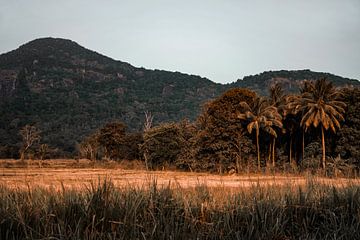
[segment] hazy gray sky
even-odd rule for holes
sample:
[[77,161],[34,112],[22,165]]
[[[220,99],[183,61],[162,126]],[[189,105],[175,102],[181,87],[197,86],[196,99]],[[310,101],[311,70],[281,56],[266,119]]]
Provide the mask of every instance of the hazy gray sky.
[[231,82],[248,75],[270,70],[293,69],[308,69],[328,72],[347,77],[360,79],[360,0],[237,0],[176,0],[101,0],[0,0],[0,53],[8,52],[33,39],[47,36],[71,39],[83,46],[118,60],[125,61],[137,67],[185,72],[206,77],[216,82]]

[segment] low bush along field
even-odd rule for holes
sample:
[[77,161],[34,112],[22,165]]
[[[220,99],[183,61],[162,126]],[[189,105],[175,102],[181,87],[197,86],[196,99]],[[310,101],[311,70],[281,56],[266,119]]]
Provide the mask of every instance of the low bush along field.
[[63,239],[360,239],[360,185],[358,180],[332,179],[323,179],[310,176],[304,177],[268,176],[224,176],[204,174],[169,172],[152,172],[97,168],[76,169],[64,168],[18,168],[0,168],[1,185],[0,190],[0,239],[42,239],[46,238]]

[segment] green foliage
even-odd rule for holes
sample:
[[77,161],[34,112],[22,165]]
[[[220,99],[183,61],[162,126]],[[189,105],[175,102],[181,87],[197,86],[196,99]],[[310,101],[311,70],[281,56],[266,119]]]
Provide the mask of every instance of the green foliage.
[[249,138],[244,131],[244,127],[241,121],[237,116],[241,108],[240,103],[244,101],[251,103],[256,96],[256,93],[246,89],[231,89],[218,98],[208,103],[205,107],[202,114],[198,117],[198,130],[196,136],[192,139],[193,145],[193,149],[192,156],[188,156],[189,160],[193,159],[192,168],[220,172],[226,172],[232,169],[240,170],[240,168],[248,167],[251,162],[249,158],[253,152],[254,147]]
[[[245,87],[253,90],[262,95],[266,95],[268,87],[278,82],[284,87],[285,92],[295,92],[303,79],[314,79],[325,76],[336,85],[360,85],[357,81],[352,80],[325,73],[318,73],[307,70],[295,71],[281,71],[267,72],[253,76],[249,76],[232,84],[220,85],[202,77],[174,72],[137,68],[123,62],[114,60],[82,47],[70,40],[47,38],[32,41],[11,52],[0,55],[0,146],[9,146],[5,149],[1,148],[0,156],[15,156],[19,153],[15,150],[21,140],[17,134],[22,126],[29,124],[36,124],[42,131],[42,141],[58,150],[57,157],[67,157],[74,156],[77,144],[106,123],[119,120],[125,123],[132,132],[140,131],[143,121],[143,111],[153,112],[157,124],[164,122],[175,122],[185,118],[195,120],[201,111],[202,104],[230,89],[236,87]],[[5,75],[9,71],[15,75]]]
[[141,152],[139,148],[139,147],[143,142],[143,138],[142,134],[137,132],[138,133],[127,133],[125,136],[124,142],[121,147],[120,149],[121,149],[119,153],[118,159],[135,160],[137,160],[142,159]]
[[181,127],[181,124],[171,123],[164,123],[149,129],[145,131],[143,136],[144,142],[141,146],[141,151],[145,154],[150,168],[156,168],[174,165],[179,155],[184,148],[186,144],[187,136],[188,133]]
[[108,158],[113,159],[118,155],[120,150],[120,146],[125,143],[125,133],[126,127],[124,123],[118,122],[112,122],[114,123],[109,123],[107,124],[99,130],[99,133],[97,139],[99,145],[103,147],[105,151],[105,157]]
[[351,163],[353,162],[360,168],[360,114],[360,88],[346,88],[341,91],[343,91],[343,101],[346,103],[347,107],[345,115],[344,114],[345,121],[342,127],[337,133],[337,138],[334,144],[335,152],[336,155],[340,155],[341,158]]

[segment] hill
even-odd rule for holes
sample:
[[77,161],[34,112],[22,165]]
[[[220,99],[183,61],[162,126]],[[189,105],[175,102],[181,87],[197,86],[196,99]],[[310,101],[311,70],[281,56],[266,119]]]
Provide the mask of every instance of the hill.
[[287,93],[292,93],[298,92],[299,88],[303,80],[309,80],[318,79],[324,77],[328,80],[332,82],[336,86],[360,86],[360,82],[358,80],[345,78],[332,74],[328,73],[309,71],[311,70],[294,70],[292,71],[283,70],[279,71],[267,71],[260,74],[255,75],[247,76],[242,79],[237,80],[236,82],[230,84],[230,87],[239,87],[252,89],[262,95],[268,95],[268,89],[271,85],[276,83],[280,83]]
[[325,73],[315,73],[308,70],[298,71],[289,71],[267,72],[258,75],[246,77],[231,84],[224,85],[215,83],[205,78],[181,73],[158,70],[150,70],[135,67],[127,63],[115,60],[85,48],[70,40],[51,38],[42,38],[30,42],[10,52],[0,55],[0,157],[12,157],[20,142],[19,129],[26,124],[36,124],[42,132],[42,142],[58,149],[61,155],[73,154],[76,150],[76,145],[87,135],[108,122],[118,120],[125,122],[130,130],[141,130],[145,111],[151,112],[154,116],[155,124],[164,121],[176,121],[186,118],[194,120],[200,111],[202,104],[210,99],[216,97],[228,89],[234,87],[248,87],[264,94],[268,85],[276,81],[282,81],[289,91],[296,90],[294,86],[304,79],[314,78],[325,75],[340,85],[349,84],[358,85],[359,82]]
[[83,137],[108,122],[117,119],[123,121],[133,130],[140,130],[142,125],[145,111],[153,112],[155,122],[174,121],[184,118],[194,119],[199,111],[201,103],[220,94],[221,85],[201,77],[174,72],[136,68],[127,63],[114,60],[80,46],[76,43],[69,40],[50,38],[43,38],[28,43],[11,52],[0,55],[0,97],[1,101],[0,138],[1,145],[16,145],[19,141],[18,129],[27,124],[36,123],[42,131],[43,141],[66,152],[74,152],[76,143],[81,141]]

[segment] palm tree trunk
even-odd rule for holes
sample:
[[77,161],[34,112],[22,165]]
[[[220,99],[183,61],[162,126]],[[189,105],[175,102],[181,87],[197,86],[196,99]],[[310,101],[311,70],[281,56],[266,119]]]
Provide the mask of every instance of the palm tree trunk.
[[325,147],[325,141],[324,132],[324,128],[325,127],[321,126],[322,138],[322,166],[325,171],[326,165],[326,161],[325,154],[326,156]]
[[304,141],[305,136],[305,132],[303,129],[303,131],[302,134],[303,132],[302,137],[302,156],[301,157],[303,161],[304,158],[304,151],[305,139]]
[[267,167],[270,166],[272,154],[272,142],[270,141],[269,145],[268,154]]
[[292,163],[292,140],[293,140],[291,135],[290,139],[289,150],[289,159],[291,165]]
[[260,171],[260,157],[259,142],[259,129],[257,126],[256,130],[256,134],[257,150],[257,157],[258,167],[258,171]]
[[272,164],[274,168],[275,166],[275,149],[276,139],[274,136],[273,140],[272,149]]

